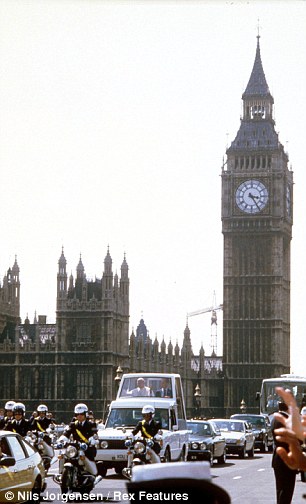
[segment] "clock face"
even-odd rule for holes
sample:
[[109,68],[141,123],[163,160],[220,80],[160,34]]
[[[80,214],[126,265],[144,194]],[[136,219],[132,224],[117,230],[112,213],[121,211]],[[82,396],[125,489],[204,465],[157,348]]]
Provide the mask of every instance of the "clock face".
[[236,191],[236,203],[240,210],[246,213],[253,214],[259,213],[267,205],[268,199],[268,191],[265,185],[261,182],[257,180],[251,179],[252,180],[247,180],[240,184]]
[[287,215],[290,216],[291,216],[291,195],[290,186],[288,185],[286,189],[286,207]]

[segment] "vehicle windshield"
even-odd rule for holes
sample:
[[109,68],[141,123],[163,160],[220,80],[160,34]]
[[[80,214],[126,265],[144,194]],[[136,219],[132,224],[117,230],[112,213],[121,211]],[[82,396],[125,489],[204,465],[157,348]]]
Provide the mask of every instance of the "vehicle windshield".
[[[106,422],[105,428],[128,427],[135,427],[139,421],[141,421],[143,418],[141,411],[142,408],[115,408],[111,410]],[[159,408],[155,410],[155,414],[154,419],[160,422],[162,429],[169,429],[169,423],[168,410]]]
[[239,422],[235,421],[235,422],[223,420],[219,421],[214,420],[214,422],[221,431],[232,432],[244,432],[245,430],[243,422]]
[[265,428],[265,419],[262,417],[256,417],[249,415],[251,416],[242,416],[244,417],[235,416],[236,419],[240,419],[245,421],[249,423],[254,428],[260,429]]
[[150,397],[173,398],[173,394],[171,380],[172,379],[159,376],[149,376],[141,377],[137,376],[131,377],[124,377],[120,392],[120,398],[137,397]]
[[194,422],[187,422],[187,429],[193,432],[192,433],[192,434],[200,436],[210,436],[212,435],[212,431],[211,427],[208,423],[198,422],[200,423]]
[[296,400],[299,408],[306,405],[306,378],[291,378],[281,377],[279,378],[263,380],[262,384],[260,406],[260,412],[266,414],[271,414],[278,410],[278,402],[282,400],[275,391],[275,387],[281,387],[285,389],[290,389]]

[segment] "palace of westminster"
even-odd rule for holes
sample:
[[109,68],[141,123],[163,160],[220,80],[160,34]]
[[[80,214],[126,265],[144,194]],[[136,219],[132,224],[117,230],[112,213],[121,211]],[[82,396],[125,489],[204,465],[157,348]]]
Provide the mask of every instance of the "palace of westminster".
[[81,257],[74,276],[67,276],[67,264],[63,249],[58,262],[56,312],[56,324],[48,324],[45,316],[35,317],[34,323],[20,321],[20,288],[19,267],[16,260],[3,279],[0,289],[0,405],[11,399],[24,402],[29,413],[41,402],[46,402],[58,421],[70,419],[75,402],[86,402],[98,418],[104,418],[108,403],[115,397],[119,372],[178,372],[182,378],[188,416],[227,416],[238,411],[243,398],[249,411],[258,412],[259,408],[255,398],[263,378],[277,376],[290,371],[290,253],[293,219],[293,173],[288,167],[288,156],[279,140],[275,127],[273,108],[274,100],[269,90],[263,69],[258,35],[255,59],[249,81],[242,96],[243,112],[237,134],[226,152],[227,158],[221,170],[222,188],[222,231],[224,239],[223,290],[223,356],[205,355],[203,345],[196,356],[193,352],[188,324],[185,329],[182,347],[151,339],[142,318],[135,333],[129,333],[129,274],[128,265],[124,256],[119,276],[113,273],[110,253],[107,249],[102,278],[92,281],[87,279]]

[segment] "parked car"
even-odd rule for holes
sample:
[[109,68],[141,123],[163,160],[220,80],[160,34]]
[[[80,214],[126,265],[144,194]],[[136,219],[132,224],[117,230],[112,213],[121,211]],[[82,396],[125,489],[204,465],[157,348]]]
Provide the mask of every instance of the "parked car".
[[246,454],[250,457],[254,457],[254,449],[255,437],[252,430],[251,426],[246,422],[242,420],[226,419],[213,419],[213,421],[218,428],[225,437],[227,453],[230,454],[238,454],[240,458],[244,458]]
[[251,425],[255,438],[255,449],[259,448],[261,452],[273,451],[273,436],[270,421],[268,415],[253,414],[249,414],[235,414],[230,417],[232,419],[238,419],[246,421]]
[[224,464],[226,460],[226,444],[224,435],[220,431],[214,424],[213,422],[197,420],[189,420],[187,423],[187,428],[189,431],[189,447],[187,460],[193,461],[194,460],[205,460],[209,461],[211,466],[213,465],[213,461],[216,459],[219,464]]
[[[27,502],[39,502],[39,497],[46,487],[45,478],[45,471],[42,459],[39,453],[32,446],[16,433],[0,430],[0,502]],[[10,496],[5,495],[9,490]]]

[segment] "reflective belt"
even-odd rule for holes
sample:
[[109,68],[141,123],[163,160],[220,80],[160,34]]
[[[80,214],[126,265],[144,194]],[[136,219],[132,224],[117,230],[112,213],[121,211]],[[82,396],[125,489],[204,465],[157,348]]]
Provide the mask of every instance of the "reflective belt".
[[146,430],[144,426],[145,422],[145,420],[142,420],[142,430],[145,436],[146,437],[150,439],[153,437],[153,436],[149,434]]
[[[78,435],[83,441],[87,443],[89,442],[87,438],[81,433],[79,429],[76,428],[76,432]],[[75,422],[76,425],[79,422]]]
[[38,427],[38,428],[41,432],[45,432],[45,430],[43,429],[38,421],[36,421],[36,423]]

